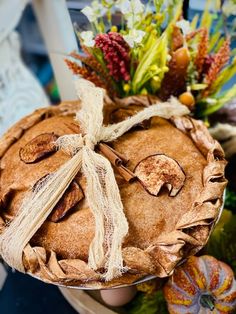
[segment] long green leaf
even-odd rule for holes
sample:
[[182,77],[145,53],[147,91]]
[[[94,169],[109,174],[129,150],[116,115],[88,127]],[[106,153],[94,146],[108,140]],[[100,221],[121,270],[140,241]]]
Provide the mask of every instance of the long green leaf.
[[236,48],[235,48],[231,50],[231,55],[233,58],[236,54]]
[[191,29],[194,31],[196,28],[199,20],[199,16],[197,13],[192,20],[190,26],[191,24]]
[[200,26],[200,27],[204,27],[208,29],[209,31],[210,29],[212,24],[213,18],[212,14],[209,11],[212,0],[207,0],[206,3],[204,11],[202,15]]
[[218,42],[214,49],[215,54],[218,50],[219,50],[223,43],[224,43],[225,39],[224,37],[221,37]]
[[212,93],[217,94],[224,85],[235,75],[236,75],[236,59],[235,59],[232,64],[231,64],[223,69],[213,84],[211,88],[212,92]]
[[163,53],[167,56],[167,37],[165,31],[163,34],[156,42],[151,48],[150,50],[146,51],[146,52],[143,56],[136,70],[132,83],[132,88],[134,93],[137,93],[138,89],[142,88],[143,82],[144,81],[142,81],[145,76],[151,65],[156,64],[159,66],[158,59],[160,59],[161,53]]
[[224,106],[224,104],[228,102],[235,97],[236,97],[236,83],[232,88],[227,91],[223,96],[218,99],[215,105],[209,105],[202,113],[203,116],[206,116],[211,114],[217,111],[222,107]]
[[168,25],[166,29],[167,37],[168,37],[168,41],[172,39],[170,38],[173,30],[173,27],[176,23],[181,15],[183,8],[183,0],[179,0],[177,4],[174,11],[175,13],[169,24],[168,22]]
[[214,48],[219,40],[221,36],[221,33],[219,32],[215,32],[217,33],[213,33],[215,34],[211,36],[209,43],[209,47],[208,52],[211,52]]

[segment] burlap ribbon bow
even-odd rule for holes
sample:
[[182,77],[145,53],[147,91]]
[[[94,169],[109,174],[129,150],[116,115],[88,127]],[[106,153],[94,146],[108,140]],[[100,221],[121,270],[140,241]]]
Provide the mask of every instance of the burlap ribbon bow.
[[188,109],[176,100],[151,106],[122,122],[107,126],[103,126],[103,90],[96,87],[88,81],[80,79],[76,83],[78,95],[81,100],[81,109],[75,117],[80,126],[83,134],[61,136],[57,141],[58,148],[72,156],[59,170],[45,179],[37,190],[30,193],[23,203],[18,214],[0,237],[0,253],[5,261],[11,266],[22,272],[25,271],[22,259],[23,252],[25,247],[33,236],[45,221],[76,175],[80,170],[85,175],[87,183],[86,196],[89,206],[93,213],[95,220],[95,235],[90,247],[88,264],[93,269],[105,268],[106,272],[103,276],[107,280],[120,276],[124,270],[122,255],[122,242],[128,231],[128,223],[124,213],[119,191],[111,164],[106,158],[94,151],[95,146],[100,142],[110,142],[118,138],[137,124],[154,116],[158,116],[168,119],[172,116],[178,116],[188,114]]

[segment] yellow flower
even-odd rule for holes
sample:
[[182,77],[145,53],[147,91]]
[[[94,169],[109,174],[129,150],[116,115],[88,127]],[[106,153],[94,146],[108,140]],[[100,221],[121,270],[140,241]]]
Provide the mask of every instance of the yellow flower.
[[164,20],[164,15],[160,13],[156,13],[158,14],[155,14],[154,19],[161,22]]
[[153,31],[152,29],[152,33],[151,31],[152,35],[155,35],[153,36],[157,35],[157,30],[155,28]]
[[129,84],[124,84],[123,89],[125,92],[129,92],[131,87],[130,86]]
[[153,28],[152,25],[150,25],[146,27],[145,30],[147,33],[151,32]]
[[153,76],[150,83],[153,90],[153,91],[157,91],[160,86],[161,81],[160,80],[159,76],[155,75],[156,76]]
[[158,67],[155,63],[154,65],[150,66],[150,70],[154,72],[157,72],[159,68]]
[[160,82],[160,80],[159,76],[155,76],[151,79],[156,82]]
[[162,69],[164,73],[169,71],[169,68],[166,66],[165,65]]
[[143,88],[141,91],[141,95],[147,95],[148,93],[148,92],[146,88]]
[[211,127],[210,126],[210,124],[208,120],[205,120],[204,123],[207,128]]
[[118,30],[117,26],[114,25],[112,26],[110,31],[113,32],[117,32]]

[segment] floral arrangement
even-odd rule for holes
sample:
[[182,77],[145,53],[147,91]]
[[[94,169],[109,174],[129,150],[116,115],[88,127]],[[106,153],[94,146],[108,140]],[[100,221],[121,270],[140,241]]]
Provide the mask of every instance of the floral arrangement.
[[[68,65],[76,75],[82,76],[107,90],[109,96],[113,98],[117,97],[122,98],[134,95],[153,95],[165,101],[172,95],[178,97],[180,101],[186,105],[200,117],[206,117],[217,110],[236,95],[236,85],[222,94],[222,88],[236,74],[236,60],[234,56],[234,51],[230,49],[231,34],[224,25],[226,13],[230,11],[228,2],[217,6],[224,14],[218,15],[210,11],[213,1],[208,1],[201,19],[197,16],[190,22],[182,18],[182,1],[172,0],[173,1],[156,0],[150,1],[145,5],[139,0],[104,0],[102,1],[93,1],[91,5],[84,8],[81,12],[89,19],[91,30],[81,32],[77,31],[83,54],[73,53],[66,61]],[[113,25],[113,18],[114,14],[119,25]],[[210,32],[214,25],[214,33]],[[224,34],[219,30],[225,29]]]
[[[208,122],[208,116],[217,111],[236,97],[236,84],[229,89],[225,88],[226,84],[236,73],[236,64],[235,49],[231,49],[231,42],[234,35],[235,21],[228,28],[227,19],[229,15],[236,14],[236,0],[214,1],[206,1],[206,7],[201,17],[195,16],[191,22],[183,18],[183,2],[176,0],[150,0],[145,6],[140,0],[92,1],[92,5],[86,7],[81,11],[89,20],[92,29],[85,31],[76,30],[83,53],[73,53],[66,59],[66,63],[75,75],[79,75],[104,88],[112,99],[123,98],[135,95],[151,95],[164,101],[174,96],[191,109],[192,114]],[[121,310],[125,313],[175,313],[173,309],[178,306],[180,312],[195,309],[199,306],[198,299],[202,308],[223,313],[232,313],[231,309],[236,308],[236,300],[233,294],[228,296],[229,290],[226,283],[235,282],[233,278],[236,274],[236,246],[234,242],[236,226],[236,193],[230,186],[226,192],[225,209],[219,223],[211,236],[207,247],[203,253],[208,255],[189,259],[171,278],[168,282],[162,281],[151,281],[137,286],[138,293],[134,300]],[[202,285],[193,295],[192,299],[185,300],[185,292],[192,287],[182,284],[182,273],[187,273],[194,285]],[[222,280],[218,293],[214,290],[213,285],[217,277],[217,270],[221,269],[222,275]],[[212,272],[202,274],[201,266],[204,262]],[[208,280],[210,288],[202,288]],[[228,301],[224,303],[223,298],[227,296]],[[220,261],[226,262],[228,266]]]

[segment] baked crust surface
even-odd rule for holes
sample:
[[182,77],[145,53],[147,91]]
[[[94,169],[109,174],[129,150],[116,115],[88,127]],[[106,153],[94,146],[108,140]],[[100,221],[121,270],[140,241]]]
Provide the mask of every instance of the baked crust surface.
[[[203,123],[187,117],[173,118],[169,120],[153,117],[147,130],[134,128],[112,143],[107,144],[130,160],[126,167],[135,174],[137,166],[151,156],[156,156],[157,163],[151,171],[156,171],[157,175],[165,178],[169,168],[173,176],[177,175],[170,166],[169,160],[176,161],[185,176],[183,184],[175,196],[171,196],[167,188],[161,188],[157,195],[151,195],[149,187],[140,180],[135,180],[131,183],[126,182],[114,169],[119,187],[126,217],[129,224],[129,232],[123,243],[123,260],[129,271],[122,276],[109,282],[104,282],[100,273],[90,269],[87,264],[89,247],[94,235],[94,219],[86,201],[86,186],[85,178],[80,174],[76,176],[76,181],[85,195],[83,199],[61,219],[55,223],[48,219],[38,231],[24,250],[23,260],[26,271],[40,278],[45,281],[57,284],[96,288],[111,287],[122,284],[129,284],[147,275],[153,275],[163,277],[170,275],[178,263],[188,256],[194,254],[202,248],[206,243],[213,227],[218,218],[223,201],[223,194],[226,184],[224,176],[224,169],[226,164],[223,151],[218,142],[212,139]],[[42,177],[55,171],[71,157],[60,151],[56,151],[32,163],[25,163],[20,156],[20,150],[39,135],[47,133],[53,133],[60,136],[79,132],[79,128],[74,121],[74,113],[79,109],[79,103],[72,103],[38,110],[22,120],[10,129],[0,141],[1,172],[0,177],[0,233],[4,231],[7,222],[13,219],[26,195]],[[162,160],[162,168],[158,168],[159,159],[163,156],[169,157]]]

